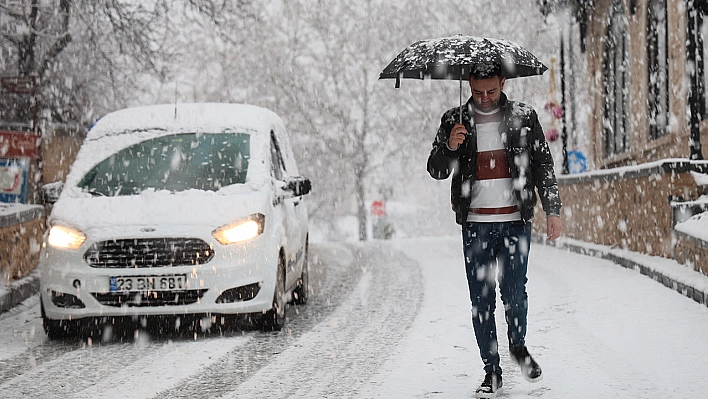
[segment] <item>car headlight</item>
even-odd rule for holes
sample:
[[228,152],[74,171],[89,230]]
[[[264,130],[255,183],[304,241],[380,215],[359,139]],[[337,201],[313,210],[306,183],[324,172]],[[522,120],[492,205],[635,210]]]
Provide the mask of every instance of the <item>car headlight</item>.
[[86,235],[79,230],[66,226],[56,225],[51,227],[48,237],[47,242],[50,245],[57,248],[70,249],[74,250],[79,248],[86,240]]
[[264,229],[264,215],[260,214],[255,214],[246,218],[220,227],[214,230],[212,234],[221,244],[226,245],[244,241],[251,239],[261,234]]

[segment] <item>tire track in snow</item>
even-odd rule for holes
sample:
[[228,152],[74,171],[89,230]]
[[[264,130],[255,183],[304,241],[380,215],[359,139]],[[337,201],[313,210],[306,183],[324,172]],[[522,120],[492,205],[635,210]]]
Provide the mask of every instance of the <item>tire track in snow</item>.
[[[62,343],[52,343],[46,342],[28,349],[22,353],[8,359],[0,360],[0,388],[0,392],[4,388],[7,381],[21,376],[35,368],[40,367],[76,350],[81,349],[82,345],[78,343],[60,342]],[[39,335],[44,333],[40,330]]]
[[421,272],[418,264],[399,253],[375,244],[370,244],[364,248],[369,252],[361,266],[365,270],[365,274],[349,298],[325,320],[310,331],[302,335],[297,343],[276,358],[223,398],[351,397],[364,385],[383,363],[411,325],[422,305]]
[[[151,337],[141,331],[139,338],[127,337],[127,342],[110,341],[106,343],[94,342],[92,346],[81,340],[52,341],[45,337],[41,325],[38,297],[33,297],[29,308],[19,310],[14,314],[3,314],[3,321],[8,322],[0,328],[0,336],[24,340],[24,348],[18,343],[13,344],[11,354],[5,358],[0,357],[0,391],[3,397],[71,397],[97,391],[103,397],[125,397],[125,387],[110,385],[116,374],[127,382],[134,381],[141,382],[142,367],[150,367],[150,359],[160,359],[158,363],[183,364],[187,370],[196,368],[208,370],[211,363],[227,360],[232,367],[240,363],[229,357],[220,356],[207,360],[208,356],[198,357],[199,349],[216,341],[221,341],[222,337],[207,334],[198,338],[203,342],[192,342],[191,336],[183,334]],[[233,331],[237,342],[218,343],[227,346],[221,352],[232,351],[246,362],[237,369],[252,370],[259,368],[258,358],[270,359],[273,351],[282,351],[293,342],[292,336],[310,328],[334,309],[341,299],[346,297],[361,276],[361,271],[354,266],[354,254],[336,245],[328,249],[320,248],[313,244],[310,249],[312,297],[310,305],[289,308],[288,333],[271,334],[249,331]],[[200,375],[198,370],[191,370],[186,376],[181,369],[176,375],[162,377],[175,380],[170,383],[155,384],[161,391],[180,384],[181,379],[195,380],[187,378],[189,374]],[[235,349],[244,344],[243,339],[255,338],[263,342],[248,345],[249,351]],[[196,354],[186,360],[175,348],[184,348]],[[135,370],[135,377],[124,376],[126,368]],[[191,367],[190,361],[198,363],[198,367]],[[227,374],[222,377],[227,380],[233,377]],[[153,394],[143,392],[143,398]],[[227,367],[224,371],[233,370]]]
[[[196,342],[187,339],[156,342],[149,339],[140,339],[132,344],[121,344],[117,343],[89,346],[56,355],[41,364],[29,369],[24,369],[18,374],[9,378],[0,385],[0,391],[3,397],[14,398],[27,397],[31,398],[48,397],[56,398],[99,397],[141,398],[148,397],[163,388],[173,385],[176,381],[199,368],[214,356],[218,357],[229,348],[247,341],[248,337],[233,337],[229,338],[215,337]],[[57,347],[56,352],[62,352],[61,347]]]
[[3,351],[0,355],[0,385],[33,369],[73,351],[80,349],[85,345],[81,342],[61,341],[52,342],[47,340],[42,328],[39,307],[39,296],[35,295],[0,316],[0,342],[3,342]]
[[362,258],[365,262],[367,255],[355,249],[350,249],[342,244],[310,244],[310,278],[311,290],[308,304],[304,306],[291,306],[287,308],[288,320],[284,329],[279,332],[266,333],[258,332],[253,334],[253,339],[243,346],[235,349],[199,372],[183,380],[178,384],[158,394],[155,398],[170,398],[217,397],[233,390],[267,364],[277,359],[279,355],[298,342],[300,337],[330,315],[349,295],[362,276]]
[[[306,351],[316,353],[307,357],[306,370],[329,368],[328,378],[318,382],[317,392],[350,392],[386,358],[385,354],[405,331],[417,313],[421,299],[414,290],[419,281],[420,274],[417,264],[372,244],[348,246],[341,244],[329,244],[325,246],[311,245],[310,250],[312,294],[308,305],[289,307],[287,329],[278,333],[234,331],[235,338],[208,336],[195,343],[188,336],[128,339],[128,342],[87,343],[82,341],[50,341],[43,336],[37,298],[14,315],[4,314],[0,335],[23,341],[25,348],[18,342],[14,343],[4,358],[0,357],[0,391],[7,397],[69,397],[97,395],[101,397],[149,397],[152,388],[165,390],[156,396],[165,398],[214,397],[231,393],[265,366],[283,367],[284,362],[292,361],[290,353]],[[160,364],[170,364],[174,372],[159,375],[152,386],[141,386],[141,390],[129,389],[134,384],[151,385],[142,375]],[[210,351],[214,358],[198,353],[216,345],[225,348]],[[314,342],[319,342],[317,349],[303,349]],[[335,339],[322,331],[335,330]],[[300,339],[313,333],[316,338]],[[352,373],[352,369],[366,369],[362,372]],[[308,333],[317,327],[319,332]]]
[[410,325],[420,306],[422,298],[414,290],[419,283],[420,273],[417,263],[403,258],[400,254],[381,249],[382,245],[370,244],[355,245],[349,254],[342,246],[314,251],[317,258],[313,269],[328,273],[314,288],[315,294],[306,307],[294,308],[301,311],[298,318],[289,322],[281,333],[258,334],[246,345],[233,351],[219,361],[157,397],[162,398],[219,397],[274,398],[294,395],[306,397],[346,397],[366,380],[385,359],[387,354]]
[[72,396],[77,399],[81,398],[120,397],[121,399],[146,398],[172,386],[179,381],[202,368],[232,349],[249,341],[252,337],[229,337],[206,339],[199,343],[192,342],[188,340],[167,342],[149,356],[145,356],[125,368],[112,370],[110,377],[103,379]]
[[[134,347],[126,348],[122,345],[113,345],[106,347],[87,347],[60,354],[30,369],[0,385],[0,392],[12,398],[29,397],[45,397],[49,395],[56,398],[69,397],[83,387],[101,378],[110,376],[111,370],[127,367],[142,356],[149,356],[156,347],[147,347],[142,350],[130,350]],[[55,348],[61,353],[59,348],[53,346],[49,348]]]

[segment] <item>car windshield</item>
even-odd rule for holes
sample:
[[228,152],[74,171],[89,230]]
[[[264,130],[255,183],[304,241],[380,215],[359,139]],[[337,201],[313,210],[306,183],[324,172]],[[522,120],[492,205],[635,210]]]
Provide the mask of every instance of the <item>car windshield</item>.
[[193,189],[216,191],[222,187],[245,182],[250,154],[250,135],[242,133],[229,133],[207,134],[186,133],[164,136],[144,141],[124,149],[110,156],[91,169],[82,179],[78,185],[81,189],[94,195],[113,196],[136,195],[147,189],[178,191]]

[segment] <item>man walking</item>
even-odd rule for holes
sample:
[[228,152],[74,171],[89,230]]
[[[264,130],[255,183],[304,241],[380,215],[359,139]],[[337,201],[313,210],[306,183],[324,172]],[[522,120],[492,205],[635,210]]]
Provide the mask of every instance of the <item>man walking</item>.
[[485,372],[485,379],[475,393],[478,398],[495,397],[502,384],[502,372],[498,350],[495,313],[497,279],[505,310],[510,356],[520,366],[523,376],[534,383],[542,378],[542,369],[529,353],[525,344],[528,302],[526,287],[527,265],[533,216],[537,190],[547,217],[547,238],[552,241],[559,237],[561,230],[560,210],[561,204],[550,151],[535,111],[528,105],[507,100],[503,90],[505,82],[499,64],[475,65],[468,78],[472,94],[465,107],[451,109],[443,115],[427,164],[428,171],[433,178],[441,180],[451,176],[451,200],[457,223],[461,224],[467,277],[472,307],[472,321]]

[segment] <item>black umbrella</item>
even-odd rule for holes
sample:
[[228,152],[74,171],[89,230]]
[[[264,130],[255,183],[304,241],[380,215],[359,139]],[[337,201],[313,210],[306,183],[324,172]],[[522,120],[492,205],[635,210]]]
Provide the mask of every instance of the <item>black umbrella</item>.
[[460,81],[460,107],[462,107],[462,80],[467,78],[472,68],[481,65],[500,65],[502,69],[502,75],[507,78],[523,77],[543,74],[548,68],[531,53],[516,43],[506,40],[459,35],[455,36],[419,41],[407,47],[381,72],[379,79],[396,79],[396,88],[400,87],[400,78],[423,79],[447,79]]

